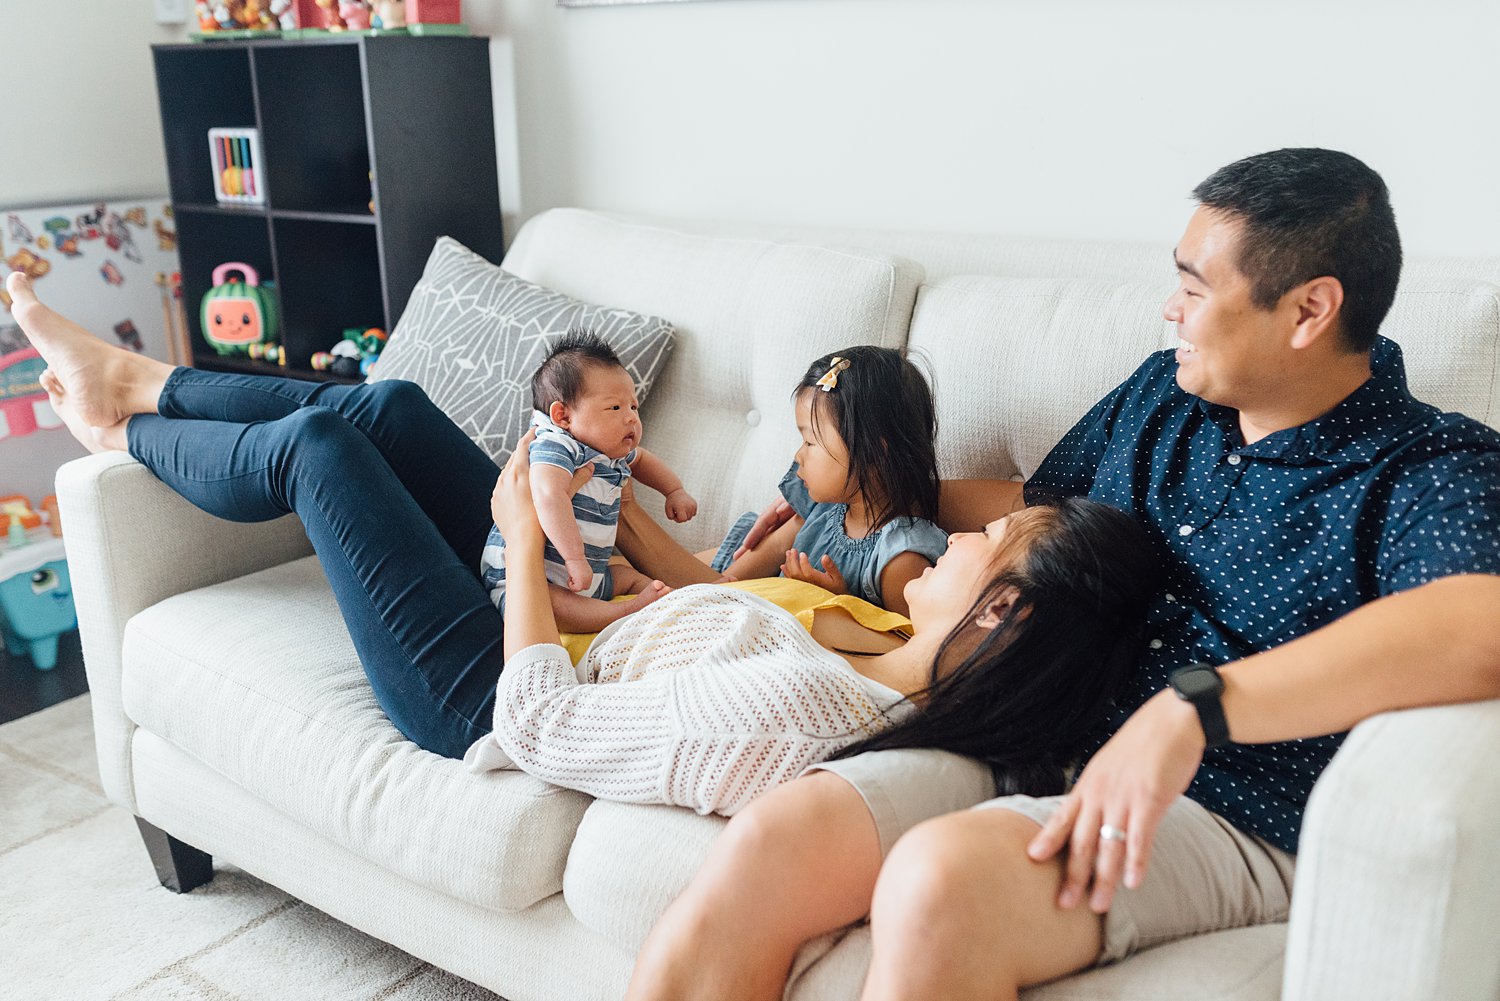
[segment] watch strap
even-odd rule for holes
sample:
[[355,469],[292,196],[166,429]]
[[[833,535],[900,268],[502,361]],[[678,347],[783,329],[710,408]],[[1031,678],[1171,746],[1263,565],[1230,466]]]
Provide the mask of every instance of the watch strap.
[[[1205,663],[1199,663],[1174,671],[1168,680],[1178,696],[1193,705],[1198,715],[1207,747],[1217,747],[1230,742],[1229,730],[1222,703],[1223,684],[1215,666]],[[1190,673],[1198,675],[1212,675],[1213,684],[1198,686],[1192,694],[1188,694],[1180,684],[1181,677]]]

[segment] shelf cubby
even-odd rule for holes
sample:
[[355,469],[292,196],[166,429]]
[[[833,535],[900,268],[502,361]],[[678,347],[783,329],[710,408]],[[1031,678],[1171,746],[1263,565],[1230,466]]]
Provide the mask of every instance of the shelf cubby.
[[[158,46],[153,49],[172,197],[177,219],[185,301],[196,364],[219,370],[279,373],[309,378],[332,378],[310,369],[311,354],[331,348],[344,328],[378,326],[390,331],[404,309],[436,237],[449,235],[496,262],[503,252],[494,138],[488,39],[473,37],[365,36],[350,34],[309,40],[259,39]],[[219,357],[199,331],[199,304],[219,263],[244,261],[277,286],[288,365],[281,367],[238,356]],[[265,205],[220,204],[215,199],[207,132],[213,127],[256,127],[260,134]]]

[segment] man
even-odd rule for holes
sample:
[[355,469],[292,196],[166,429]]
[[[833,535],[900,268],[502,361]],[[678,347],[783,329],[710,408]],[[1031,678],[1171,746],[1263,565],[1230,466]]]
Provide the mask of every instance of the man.
[[1164,309],[1183,340],[1177,351],[1155,355],[1070,430],[1027,484],[946,485],[944,513],[950,526],[1053,496],[1088,495],[1134,512],[1155,530],[1171,583],[1150,612],[1153,637],[1110,732],[1066,796],[1043,800],[1013,796],[919,823],[987,796],[979,770],[931,752],[893,752],[835,762],[764,797],[732,822],[691,886],[659,922],[639,959],[631,997],[776,997],[800,942],[870,913],[875,950],[864,998],[995,998],[1174,937],[1286,918],[1302,812],[1313,784],[1352,725],[1382,710],[1500,697],[1500,433],[1417,402],[1408,395],[1399,348],[1376,333],[1394,297],[1402,256],[1384,181],[1357,159],[1334,151],[1299,149],[1260,154],[1222,168],[1194,190],[1199,205],[1174,253],[1181,282]]

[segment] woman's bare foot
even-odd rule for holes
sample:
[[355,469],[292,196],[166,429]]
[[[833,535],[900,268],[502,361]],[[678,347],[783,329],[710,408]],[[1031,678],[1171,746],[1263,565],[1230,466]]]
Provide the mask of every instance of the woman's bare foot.
[[50,404],[73,436],[92,453],[107,451],[124,451],[128,448],[125,432],[128,418],[106,428],[92,427],[82,420],[72,406],[70,400],[62,393],[63,387],[55,374],[46,368],[41,374],[40,381],[48,395]]
[[[29,279],[19,272],[12,272],[7,280],[7,290],[13,300],[12,315],[46,362],[55,388],[48,393],[63,400],[72,417],[84,427],[112,428],[135,413],[155,413],[159,395],[172,366],[108,344],[39,302]],[[60,408],[59,415],[69,419]]]

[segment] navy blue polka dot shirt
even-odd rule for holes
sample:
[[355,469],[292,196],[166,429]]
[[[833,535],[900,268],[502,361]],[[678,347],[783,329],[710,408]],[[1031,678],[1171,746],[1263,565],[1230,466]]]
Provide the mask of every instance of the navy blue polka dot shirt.
[[[1500,574],[1500,433],[1475,420],[1418,402],[1409,394],[1400,348],[1380,337],[1372,354],[1372,377],[1330,412],[1308,423],[1245,445],[1235,410],[1207,403],[1176,386],[1174,352],[1154,353],[1130,378],[1095,406],[1056,446],[1024,488],[1028,504],[1064,496],[1088,496],[1143,517],[1167,566],[1167,585],[1150,610],[1150,638],[1139,668],[1107,729],[1112,734],[1137,707],[1166,686],[1171,670],[1200,661],[1221,664],[1263,651],[1316,629],[1365,603],[1451,574]],[[1304,806],[1315,781],[1342,742],[1344,733],[1311,739],[1254,745],[1229,744],[1208,751],[1187,795],[1242,829],[1295,853]]]

